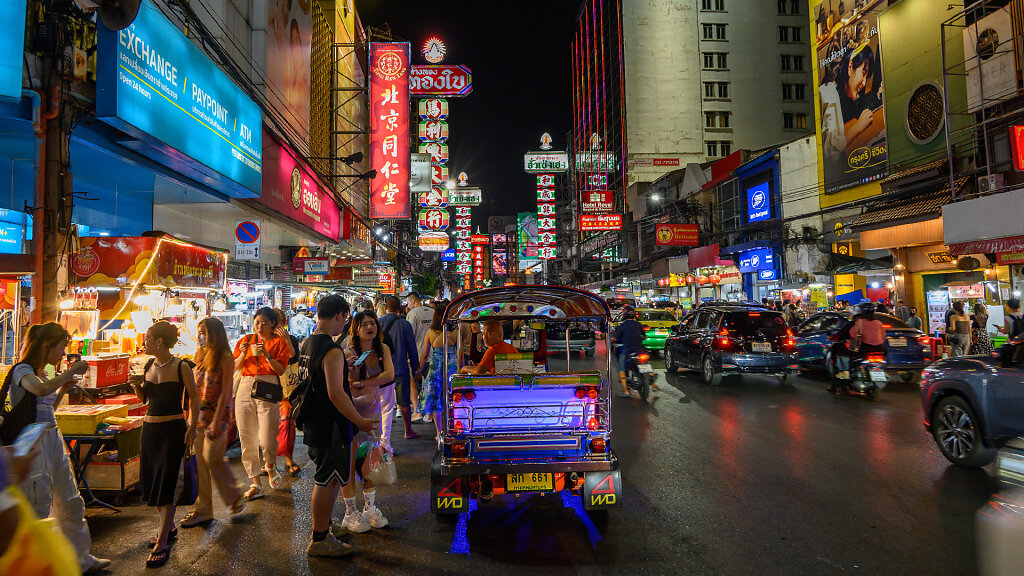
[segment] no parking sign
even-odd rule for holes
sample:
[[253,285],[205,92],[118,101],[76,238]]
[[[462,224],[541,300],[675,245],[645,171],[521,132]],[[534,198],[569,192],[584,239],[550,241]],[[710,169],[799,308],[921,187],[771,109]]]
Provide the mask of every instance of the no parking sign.
[[235,260],[259,260],[261,235],[260,228],[260,221],[253,221],[236,221],[235,236]]

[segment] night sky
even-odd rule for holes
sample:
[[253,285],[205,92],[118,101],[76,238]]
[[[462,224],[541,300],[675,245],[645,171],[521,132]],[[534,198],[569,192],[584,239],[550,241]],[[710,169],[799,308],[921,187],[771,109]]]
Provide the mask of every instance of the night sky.
[[565,150],[565,133],[571,128],[571,42],[579,0],[490,1],[486,0],[437,1],[385,0],[356,0],[356,8],[364,27],[378,27],[388,23],[395,40],[412,42],[413,64],[426,64],[419,52],[425,40],[436,34],[448,47],[444,64],[465,64],[473,71],[473,92],[463,99],[449,98],[449,165],[452,179],[465,170],[470,185],[483,188],[483,205],[473,209],[473,225],[484,227],[488,216],[536,210],[536,178],[523,172],[523,153],[538,149],[541,133],[550,132],[555,150]]

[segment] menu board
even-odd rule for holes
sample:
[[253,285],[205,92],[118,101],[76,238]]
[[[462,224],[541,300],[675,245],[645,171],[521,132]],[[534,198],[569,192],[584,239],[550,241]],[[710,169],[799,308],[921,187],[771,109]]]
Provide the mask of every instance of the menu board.
[[940,333],[945,334],[946,330],[945,318],[945,314],[950,305],[949,294],[946,290],[927,291],[928,321],[928,325],[929,333]]

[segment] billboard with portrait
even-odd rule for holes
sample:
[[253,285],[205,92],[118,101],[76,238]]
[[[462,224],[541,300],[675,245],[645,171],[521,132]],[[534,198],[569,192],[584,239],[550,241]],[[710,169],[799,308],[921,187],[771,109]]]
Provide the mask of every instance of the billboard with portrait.
[[267,10],[266,49],[266,72],[268,99],[275,107],[282,108],[283,116],[299,133],[303,138],[308,141],[310,116],[311,47],[312,39],[312,16],[310,0],[268,0],[266,4]]
[[883,178],[888,173],[888,146],[883,103],[884,98],[879,37],[878,16],[887,6],[889,0],[870,0],[835,4],[812,0],[812,16],[817,32],[814,51],[818,112],[818,133],[820,138],[824,189],[827,194]]

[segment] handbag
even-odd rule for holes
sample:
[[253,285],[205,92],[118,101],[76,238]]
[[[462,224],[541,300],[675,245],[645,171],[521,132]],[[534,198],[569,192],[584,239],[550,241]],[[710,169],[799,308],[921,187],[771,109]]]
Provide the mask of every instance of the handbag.
[[283,397],[283,389],[278,378],[272,376],[260,375],[256,377],[253,383],[251,395],[252,398],[270,402],[280,402]]
[[190,444],[183,459],[175,494],[175,504],[178,506],[191,506],[196,502],[198,495],[198,471],[196,457]]

